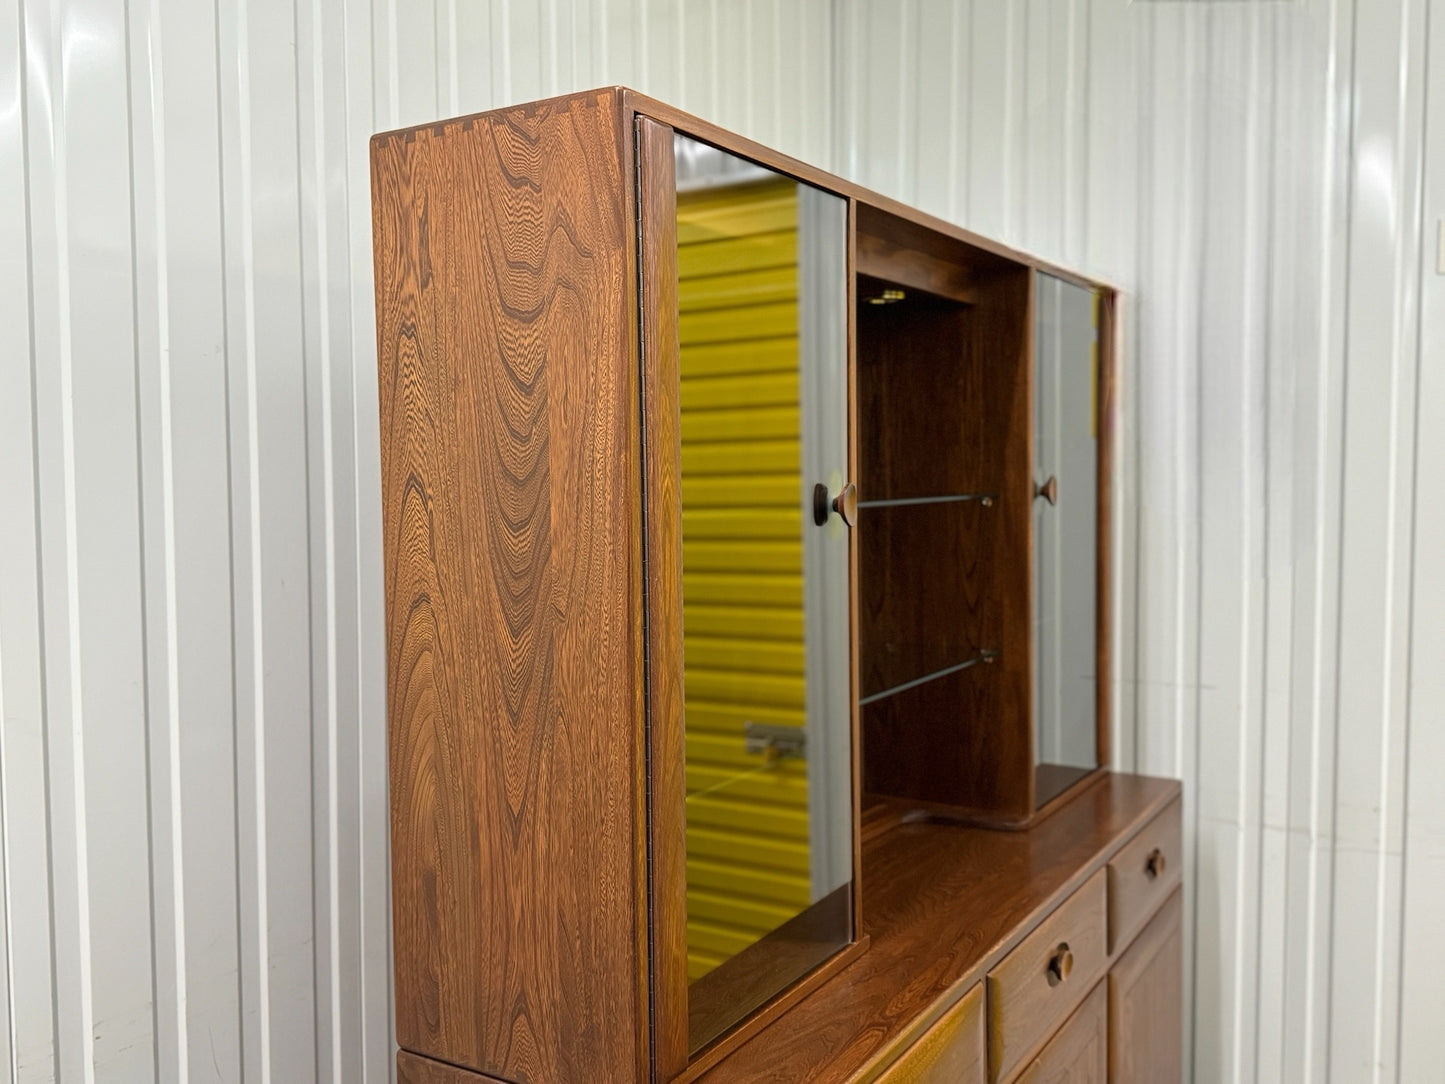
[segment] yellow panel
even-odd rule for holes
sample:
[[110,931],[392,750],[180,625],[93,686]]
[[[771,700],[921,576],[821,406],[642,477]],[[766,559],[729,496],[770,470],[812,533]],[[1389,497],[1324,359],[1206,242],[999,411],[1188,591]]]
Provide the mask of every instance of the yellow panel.
[[699,604],[684,606],[684,623],[691,637],[728,637],[752,639],[761,642],[780,640],[794,640],[800,647],[803,639],[803,612],[799,609],[734,606],[712,606]]
[[[679,340],[685,356],[687,348],[695,344],[735,343],[752,340],[796,336],[798,324],[797,302],[776,302],[750,306],[745,310],[733,308],[713,308],[691,313],[685,312],[679,316]],[[683,360],[682,371],[687,371],[687,362]]]
[[687,603],[710,604],[729,604],[801,608],[803,592],[801,576],[782,576],[763,574],[689,573],[684,569],[683,590],[685,609]]
[[689,913],[699,922],[738,927],[765,933],[775,928],[796,914],[797,908],[782,904],[774,904],[738,896],[732,892],[721,894],[693,888],[689,895]]
[[741,407],[784,406],[796,410],[799,398],[798,375],[796,370],[779,373],[750,373],[709,377],[684,378],[681,382],[680,400],[683,411]]
[[737,539],[793,540],[800,535],[802,524],[802,513],[797,507],[735,508],[721,507],[698,509],[684,513],[682,517],[683,541],[685,545],[695,541]]
[[696,763],[688,765],[686,785],[690,800],[697,795],[712,795],[731,801],[797,807],[800,802],[806,803],[807,776],[780,770],[781,765],[788,763],[785,759],[771,764],[764,761],[741,775],[736,769],[725,767],[714,767]]
[[777,407],[735,410],[696,411],[682,417],[682,441],[685,447],[689,443],[709,441],[739,441],[789,439],[797,439],[799,435],[799,416],[796,408]]
[[782,336],[770,338],[755,337],[740,341],[726,341],[708,344],[691,345],[680,354],[680,373],[684,380],[705,376],[763,372],[797,371],[798,347],[795,327]]
[[[726,768],[737,772],[753,770],[765,766],[766,761],[762,753],[747,753],[744,743],[737,740],[736,735],[729,733],[718,733],[690,728],[685,737],[687,762],[689,767],[696,765]],[[799,780],[806,784],[806,764],[798,758],[783,758],[768,769],[782,776]]]
[[678,242],[680,247],[738,237],[797,230],[796,190],[792,183],[768,187],[772,190],[766,192],[763,186],[757,186],[757,191],[751,194],[739,189],[731,189],[719,194],[721,198],[714,202],[701,192],[680,195],[678,201]]
[[755,307],[778,304],[795,305],[797,296],[797,266],[790,266],[704,276],[679,282],[679,310],[684,315],[709,310],[724,309],[734,320],[749,321]]
[[784,266],[796,266],[797,252],[797,234],[793,229],[702,243],[690,243],[679,246],[678,259],[679,278],[685,280],[700,276]]
[[796,185],[783,183],[705,189],[678,195],[680,301],[684,686],[686,730],[688,918],[689,975],[695,979],[810,904],[807,763],[794,757],[773,762],[744,748],[746,723],[802,728],[805,696],[802,579],[803,488],[801,475],[798,352]]
[[688,701],[686,708],[686,726],[689,731],[698,731],[729,736],[740,741],[745,721],[769,725],[802,727],[804,723],[803,710],[796,708],[756,704],[702,701]]
[[748,504],[761,509],[766,507],[797,508],[801,501],[800,480],[798,474],[761,474],[742,476],[711,476],[683,478],[681,488],[683,509],[700,509],[710,507],[730,508]]
[[810,903],[810,885],[808,876],[725,864],[699,859],[688,863],[687,875],[689,886],[718,893],[733,892],[741,896],[781,901],[799,910]]
[[801,569],[802,561],[802,543],[750,539],[724,542],[698,541],[683,540],[683,568],[701,571],[725,571],[791,573]]
[[762,837],[748,836],[735,832],[700,826],[688,828],[687,845],[689,859],[695,856],[720,864],[729,863],[751,869],[769,869],[798,875],[807,879],[810,869],[809,852],[806,844],[790,841],[776,835]]
[[684,653],[686,700],[696,699],[702,703],[776,706],[783,709],[794,708],[801,714],[804,706],[804,679],[800,673],[796,676],[722,670],[712,670],[692,666],[688,655],[685,637]]
[[699,475],[718,476],[736,475],[753,476],[768,474],[781,475],[787,483],[786,491],[796,496],[798,492],[798,471],[801,460],[799,442],[795,440],[703,443],[692,442],[682,447],[682,470],[685,480],[697,483]]
[[804,655],[802,642],[792,643],[750,638],[726,637],[706,637],[694,635],[686,639],[686,664],[689,669],[738,670],[791,674],[801,678],[804,671]]

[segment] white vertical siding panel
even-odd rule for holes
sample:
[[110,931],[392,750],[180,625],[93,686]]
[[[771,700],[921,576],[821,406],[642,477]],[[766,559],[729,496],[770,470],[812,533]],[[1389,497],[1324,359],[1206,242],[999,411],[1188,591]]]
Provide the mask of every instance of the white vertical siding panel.
[[286,0],[258,0],[226,10],[220,37],[225,210],[230,424],[238,734],[238,821],[243,1053],[246,1079],[279,1081],[314,1075],[316,1068],[312,836],[312,661],[310,601],[307,402],[302,306],[295,10]]
[[227,471],[226,407],[216,54],[195,44],[215,42],[215,12],[208,6],[154,0],[131,6],[133,166],[135,177],[138,349],[151,766],[152,896],[155,904],[157,1053],[162,1080],[185,1080],[192,1073],[235,1082],[241,1080],[237,926],[229,505],[224,479]]
[[33,288],[28,197],[29,154],[25,127],[27,82],[22,53],[30,47],[18,1],[0,5],[0,169],[0,343],[0,503],[7,509],[5,527],[0,530],[0,887],[4,920],[3,1063],[8,1078],[21,1084],[42,1084],[56,1079],[52,909],[47,784],[47,708],[44,685],[37,451],[37,419],[32,411],[38,358],[31,333]]
[[[395,1081],[394,1014],[391,996],[391,931],[385,651],[380,493],[380,433],[374,302],[372,287],[369,134],[380,127],[373,112],[368,63],[373,49],[368,0],[348,0],[345,9],[346,70],[345,149],[346,265],[337,273],[344,278],[352,341],[350,427],[356,536],[342,539],[353,549],[355,577],[356,656],[342,662],[342,679],[354,686],[356,702],[356,763],[351,783],[357,798],[355,806],[343,806],[338,815],[358,840],[356,877],[357,923],[343,950],[355,955],[358,986],[361,1072],[354,1078],[366,1084]],[[460,55],[484,59],[486,50],[463,39],[454,50]]]
[[1301,73],[1293,88],[1292,132],[1305,139],[1295,160],[1320,182],[1294,184],[1302,210],[1300,240],[1293,253],[1301,283],[1298,326],[1306,345],[1298,368],[1293,456],[1301,472],[1293,502],[1299,527],[1295,580],[1292,656],[1286,913],[1290,916],[1284,949],[1283,1078],[1311,1082],[1328,1080],[1334,861],[1333,836],[1335,799],[1340,583],[1339,577],[1345,340],[1349,295],[1344,270],[1349,238],[1350,84],[1353,77],[1353,5],[1343,1],[1308,9],[1298,38],[1311,46],[1301,50]]
[[1256,6],[1215,8],[1208,29],[1206,160],[1202,308],[1210,317],[1201,322],[1200,432],[1209,445],[1201,451],[1201,582],[1220,586],[1200,593],[1200,731],[1198,772],[1199,846],[1209,848],[1216,860],[1198,865],[1195,991],[1204,1009],[1195,1039],[1195,1075],[1200,1079],[1237,1079],[1254,1058],[1255,910],[1258,865],[1260,696],[1262,503],[1264,454],[1257,426],[1263,409],[1264,251],[1261,115],[1268,106],[1262,95]]
[[1262,423],[1264,537],[1260,565],[1264,579],[1260,673],[1260,814],[1258,880],[1252,905],[1256,907],[1255,1046],[1246,1079],[1284,1079],[1284,1018],[1286,998],[1298,995],[1298,988],[1285,977],[1289,819],[1289,770],[1291,723],[1291,647],[1296,630],[1294,622],[1295,487],[1300,476],[1293,461],[1297,399],[1296,363],[1314,357],[1301,330],[1295,298],[1305,274],[1297,249],[1315,202],[1301,197],[1291,179],[1314,142],[1315,121],[1302,134],[1295,125],[1296,87],[1303,71],[1299,58],[1312,45],[1305,20],[1289,9],[1269,10],[1258,29],[1267,43],[1259,51],[1268,68],[1264,81],[1266,186],[1259,198],[1268,239],[1261,266],[1266,278],[1260,289],[1267,306],[1264,357]]
[[151,1008],[144,673],[131,262],[124,11],[112,5],[57,2],[41,13],[27,7],[27,33],[34,49],[28,98],[31,165],[45,163],[44,179],[31,172],[32,242],[36,256],[36,382],[40,469],[50,792],[61,1078],[151,1080],[154,1042]]
[[1445,70],[1445,5],[1432,1],[1427,15],[1428,98],[1424,110],[1423,243],[1419,267],[1420,333],[1417,360],[1416,438],[1415,461],[1412,613],[1403,919],[1398,1068],[1401,1082],[1427,1081],[1440,1073],[1441,970],[1431,964],[1445,951],[1445,923],[1440,922],[1441,901],[1445,899],[1445,789],[1439,785],[1439,768],[1445,761],[1445,666],[1445,566],[1439,558],[1445,551],[1445,505],[1433,495],[1433,481],[1445,457],[1445,278],[1438,268],[1441,221],[1445,221],[1445,80],[1437,76]]
[[[392,128],[422,123],[442,117],[447,98],[439,92],[438,8],[448,0],[377,0],[377,7],[387,12],[386,34],[379,39],[391,61],[395,85],[392,89],[397,110]],[[285,24],[279,9],[260,15],[260,24],[273,31]],[[536,62],[519,58],[518,68],[534,73]],[[510,0],[494,0],[494,7],[508,8]]]
[[[1394,1079],[1399,985],[1399,920],[1402,897],[1402,834],[1409,614],[1412,469],[1416,324],[1414,313],[1419,249],[1419,134],[1422,122],[1423,4],[1403,2],[1371,6],[1371,18],[1356,23],[1349,291],[1348,353],[1341,576],[1339,716],[1335,843],[1333,979],[1336,991],[1330,1014],[1331,1066],[1342,1077],[1373,1081]],[[1341,996],[1341,982],[1350,983],[1350,997]]]
[[955,175],[945,162],[925,168],[923,164],[953,142],[952,135],[958,102],[953,50],[958,32],[958,21],[968,15],[967,8],[947,0],[920,0],[910,25],[913,81],[910,101],[902,99],[898,105],[908,118],[909,162],[912,187],[910,199],[918,206],[935,215],[949,216]]
[[[450,22],[451,36],[448,46],[458,59],[453,75],[457,90],[456,115],[485,111],[498,101],[498,66],[494,53],[489,4],[465,2],[456,4],[454,21]],[[378,129],[396,126],[385,115],[375,116]],[[359,29],[366,24],[359,16],[354,19]],[[358,135],[364,134],[365,128],[352,129]],[[364,4],[361,9],[362,15],[368,8]],[[385,48],[379,40],[376,48]],[[348,78],[353,67],[348,65]],[[370,220],[368,215],[367,226],[369,234]],[[368,281],[371,270],[368,263]]]
[[1018,4],[973,3],[972,29],[967,66],[968,128],[971,138],[968,156],[968,202],[963,219],[973,230],[1003,239],[1009,234],[1013,202],[1011,190],[1017,179],[1012,150],[1017,111],[1023,106],[1010,91],[1015,81],[1014,23]]
[[[361,839],[356,821],[346,813],[359,807],[360,719],[358,632],[357,492],[353,403],[356,374],[350,359],[362,356],[352,339],[349,287],[347,145],[352,136],[346,124],[344,11],[336,5],[307,0],[298,7],[298,50],[303,287],[307,397],[311,563],[312,756],[314,868],[313,882],[317,1079],[341,1082],[361,1079],[367,1020],[363,1005],[359,943]],[[450,46],[441,40],[438,95],[451,99]]]

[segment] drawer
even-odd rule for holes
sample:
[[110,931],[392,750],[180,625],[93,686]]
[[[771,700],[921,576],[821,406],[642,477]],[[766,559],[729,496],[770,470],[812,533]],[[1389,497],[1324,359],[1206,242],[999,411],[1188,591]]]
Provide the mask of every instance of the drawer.
[[1048,1035],[1054,1032],[1084,999],[1106,967],[1106,873],[1101,868],[1016,947],[988,974],[989,1052],[990,1080],[996,1083],[1008,1080]]
[[1124,948],[1180,882],[1182,858],[1182,802],[1176,799],[1137,834],[1110,862],[1107,868],[1109,895],[1109,952],[1114,955]]
[[983,1001],[983,986],[979,983],[937,1021],[896,1061],[877,1078],[880,1084],[984,1084],[985,1043]]
[[1101,981],[1059,1031],[1049,1041],[1040,1054],[1020,1078],[1017,1084],[1105,1084],[1108,1076],[1108,998],[1106,982]]

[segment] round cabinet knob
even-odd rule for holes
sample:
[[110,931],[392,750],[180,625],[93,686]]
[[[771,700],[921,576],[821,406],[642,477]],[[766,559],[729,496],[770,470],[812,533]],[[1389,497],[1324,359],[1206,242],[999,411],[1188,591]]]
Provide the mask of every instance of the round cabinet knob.
[[1147,857],[1145,867],[1145,876],[1151,881],[1156,879],[1163,874],[1166,868],[1166,858],[1164,854],[1159,848],[1154,848]]
[[831,512],[836,512],[849,528],[855,526],[858,501],[856,485],[850,482],[845,484],[837,495],[829,497],[827,486],[821,482],[815,485],[813,493],[813,510],[815,523],[820,526],[826,523]]
[[1036,485],[1034,493],[1035,499],[1042,497],[1052,506],[1057,505],[1058,483],[1056,475],[1051,475],[1043,485]]
[[1047,969],[1047,976],[1048,982],[1051,987],[1058,985],[1067,979],[1073,968],[1073,955],[1067,942],[1060,944],[1049,961]]

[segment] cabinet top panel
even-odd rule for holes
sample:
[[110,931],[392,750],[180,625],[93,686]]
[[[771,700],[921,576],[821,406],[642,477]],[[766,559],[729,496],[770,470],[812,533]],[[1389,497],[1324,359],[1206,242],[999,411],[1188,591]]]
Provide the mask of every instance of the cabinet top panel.
[[396,138],[408,138],[423,130],[442,135],[451,125],[464,125],[489,113],[518,113],[525,115],[583,100],[596,101],[599,95],[614,95],[623,113],[649,117],[689,135],[816,186],[837,193],[871,210],[870,220],[885,225],[905,234],[916,235],[919,228],[975,249],[980,256],[1041,270],[1079,285],[1111,294],[1119,292],[1110,284],[1001,243],[859,185],[627,87],[617,86],[590,90],[376,134],[372,139],[373,153],[378,145]]

